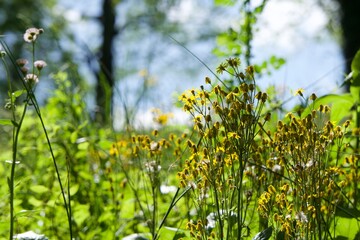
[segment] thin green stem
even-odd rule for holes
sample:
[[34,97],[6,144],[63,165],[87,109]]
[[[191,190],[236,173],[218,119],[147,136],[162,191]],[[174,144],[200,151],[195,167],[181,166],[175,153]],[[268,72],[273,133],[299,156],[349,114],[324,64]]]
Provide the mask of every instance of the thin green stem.
[[175,206],[180,199],[191,189],[191,187],[187,187],[182,194],[178,197],[177,196],[180,190],[180,188],[178,188],[173,198],[172,197],[172,202],[170,204],[168,209],[160,223],[159,227],[157,229],[156,233],[154,237],[154,240],[157,240],[159,237],[159,232],[163,225],[164,225],[165,221],[169,215],[171,211]]
[[42,127],[46,137],[47,142],[51,155],[56,173],[57,177],[59,183],[62,196],[67,215],[69,227],[70,236],[70,240],[72,240],[72,236],[73,234],[72,230],[71,217],[71,213],[70,215],[71,210],[70,199],[66,200],[66,196],[63,185],[61,179],[59,169],[57,165],[56,158],[55,158],[51,143],[48,134],[38,105],[34,95],[33,94],[31,99],[32,103],[33,103],[36,110],[37,115],[40,120]]
[[[31,87],[29,87],[25,89],[27,90],[29,95],[31,96],[30,99],[35,109],[42,126],[47,142],[51,155],[56,173],[60,188],[63,199],[64,205],[67,215],[69,227],[70,236],[70,240],[72,240],[73,236],[72,229],[71,208],[70,199],[70,194],[67,202],[66,198],[66,194],[61,180],[59,169],[57,165],[56,159],[54,155],[51,143],[45,126],[37,100]],[[34,64],[35,60],[35,42],[33,42],[32,55],[32,64]],[[35,68],[33,65],[33,75],[35,72]]]
[[13,130],[12,153],[12,158],[11,167],[10,178],[8,178],[9,195],[10,204],[9,202],[10,208],[10,228],[9,239],[12,240],[14,233],[14,223],[15,219],[14,210],[14,199],[15,191],[14,187],[15,175],[15,169],[17,162],[17,153],[18,139],[23,120],[26,114],[28,103],[28,97],[25,103],[23,113],[20,119],[19,123],[16,123],[15,102],[16,98],[13,93],[12,86],[10,79],[9,69],[5,60],[2,58],[3,64],[6,70],[6,74],[8,83],[9,91],[8,93],[10,104],[9,106],[12,113]]
[[[9,239],[11,240],[13,239],[14,229],[14,223],[15,219],[14,212],[14,191],[15,171],[15,167],[17,163],[17,154],[18,140],[21,127],[26,114],[28,103],[28,98],[25,102],[25,104],[22,115],[19,122],[14,126],[15,134],[13,139],[12,154],[12,161],[10,177],[9,183],[10,197],[10,235]],[[15,119],[12,120],[15,122]]]

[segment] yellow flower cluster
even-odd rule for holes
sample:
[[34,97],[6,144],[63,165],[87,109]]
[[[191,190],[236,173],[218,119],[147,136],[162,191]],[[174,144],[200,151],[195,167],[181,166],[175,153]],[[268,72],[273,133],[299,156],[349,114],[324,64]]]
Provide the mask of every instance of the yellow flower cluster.
[[[205,213],[208,205],[215,206],[212,210],[217,217],[217,226],[211,231],[202,229],[192,228],[195,235],[200,235],[206,238],[215,231],[218,238],[232,239],[237,236],[246,236],[247,227],[244,223],[246,219],[246,209],[249,205],[252,197],[252,186],[247,183],[247,175],[250,171],[249,161],[256,147],[255,138],[262,130],[259,125],[263,126],[270,117],[270,113],[262,117],[262,112],[268,97],[266,93],[257,90],[255,86],[254,71],[253,67],[248,67],[243,74],[238,68],[241,61],[231,58],[217,68],[218,73],[227,73],[239,82],[236,86],[219,85],[211,85],[211,79],[206,77],[205,82],[211,86],[209,91],[202,85],[199,90],[191,89],[180,96],[185,111],[190,113],[194,121],[194,131],[199,134],[197,142],[187,141],[188,148],[192,154],[185,162],[183,169],[178,175],[181,187],[191,186],[198,205],[198,211],[203,212],[198,216],[205,216],[195,221],[206,222]],[[236,222],[233,216],[238,216]]]
[[268,174],[264,174],[264,183],[272,181],[275,186],[271,185],[260,196],[258,200],[258,211],[264,217],[269,218],[274,225],[279,226],[278,230],[284,233],[288,239],[301,238],[312,232],[318,232],[328,236],[324,227],[332,220],[337,205],[342,200],[342,189],[338,186],[345,186],[349,180],[339,164],[340,157],[339,152],[343,142],[343,137],[349,125],[349,121],[345,122],[342,127],[336,125],[326,119],[326,115],[330,110],[329,106],[322,106],[303,117],[296,117],[291,113],[287,114],[288,120],[278,122],[276,130],[269,140],[263,140],[263,145],[259,153],[265,163]]

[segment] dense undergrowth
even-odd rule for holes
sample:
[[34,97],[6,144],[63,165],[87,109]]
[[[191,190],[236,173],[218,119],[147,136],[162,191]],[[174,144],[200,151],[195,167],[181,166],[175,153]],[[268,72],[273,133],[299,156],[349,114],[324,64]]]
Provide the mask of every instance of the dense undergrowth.
[[[155,120],[159,125],[159,129],[116,132],[111,128],[102,127],[93,122],[84,101],[85,89],[77,87],[69,75],[64,70],[53,75],[55,87],[46,104],[40,107],[37,103],[35,90],[42,68],[35,59],[35,45],[40,34],[39,29],[32,29],[25,39],[34,49],[31,69],[26,71],[24,62],[16,61],[3,41],[2,61],[8,72],[8,97],[6,109],[1,111],[1,141],[3,148],[0,167],[1,195],[0,235],[1,239],[12,239],[15,234],[30,231],[43,234],[50,239],[119,239],[136,234],[148,239],[253,239],[335,239],[360,239],[359,190],[360,173],[359,168],[359,90],[360,54],[354,59],[351,93],[318,97],[314,93],[307,97],[301,89],[297,91],[298,96],[308,104],[302,109],[282,115],[272,101],[275,97],[267,94],[257,86],[255,69],[250,65],[243,70],[238,58],[229,58],[217,68],[217,73],[223,77],[214,79],[206,78],[204,86],[186,92],[180,96],[183,108],[193,118],[193,127],[166,125],[167,115],[156,110]],[[12,80],[9,71],[16,71],[18,78]],[[15,90],[13,85],[21,85],[20,89]]]

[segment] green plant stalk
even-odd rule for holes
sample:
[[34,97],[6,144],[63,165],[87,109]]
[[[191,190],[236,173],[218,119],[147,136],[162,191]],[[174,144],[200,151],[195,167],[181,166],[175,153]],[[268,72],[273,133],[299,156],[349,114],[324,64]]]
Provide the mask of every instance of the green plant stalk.
[[6,70],[6,74],[8,82],[10,102],[11,112],[12,110],[13,132],[12,155],[11,171],[10,175],[10,179],[8,179],[8,185],[10,193],[9,195],[10,205],[10,228],[9,239],[11,240],[13,239],[14,231],[14,198],[15,192],[14,188],[15,174],[15,170],[17,159],[17,155],[18,139],[23,120],[25,117],[29,98],[26,99],[22,115],[20,119],[19,123],[16,123],[15,102],[16,99],[13,96],[12,85],[10,80],[9,75],[8,67],[5,60],[2,57],[2,60]]
[[158,228],[157,229],[155,234],[154,239],[155,240],[159,239],[159,232],[164,224],[166,220],[174,206],[176,206],[177,202],[191,189],[191,187],[187,187],[181,195],[177,198],[177,196],[180,190],[180,188],[177,188],[177,190],[170,204],[168,209],[160,223]]
[[16,123],[15,104],[15,99],[13,98],[13,94],[11,82],[9,76],[9,72],[8,67],[5,60],[2,58],[3,63],[6,70],[6,74],[8,82],[10,102],[10,106],[12,113],[13,129],[12,158],[10,178],[8,178],[8,185],[10,194],[9,199],[10,203],[10,228],[9,239],[11,240],[13,239],[14,231],[14,188],[15,170],[17,155],[18,138],[23,120],[25,116],[27,107],[27,101],[26,101],[23,112],[22,116],[21,116],[19,124]]
[[69,223],[70,235],[70,240],[72,240],[72,226],[71,222],[72,223],[71,219],[72,213],[71,202],[70,198],[71,199],[70,185],[71,181],[70,174],[71,165],[70,163],[70,159],[67,158],[67,170],[68,186],[67,192],[68,194],[68,204],[70,219],[68,219]]
[[157,197],[158,199],[158,193],[159,189],[157,186],[155,189],[154,187],[154,191],[153,195],[154,201],[153,206],[154,204],[153,219],[153,224],[154,222],[153,230],[153,234],[154,238],[156,234],[156,227],[158,223],[158,219],[157,221],[158,215],[158,210],[159,212],[158,206],[158,202]]
[[218,216],[219,223],[220,227],[219,226],[220,232],[220,239],[224,239],[223,227],[223,223],[221,217],[220,207],[219,203],[220,201],[218,196],[217,193],[216,184],[215,187],[214,191],[216,207]]
[[28,104],[28,100],[26,100],[22,115],[18,124],[14,128],[15,133],[13,141],[12,160],[11,171],[9,183],[10,195],[10,235],[9,239],[11,240],[13,239],[14,229],[14,190],[15,170],[17,155],[18,139],[23,120],[25,117]]

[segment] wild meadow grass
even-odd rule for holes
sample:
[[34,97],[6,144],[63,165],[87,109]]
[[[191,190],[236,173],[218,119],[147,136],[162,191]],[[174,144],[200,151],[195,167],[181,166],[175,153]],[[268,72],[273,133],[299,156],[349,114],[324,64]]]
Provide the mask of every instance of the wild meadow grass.
[[38,104],[35,89],[46,63],[36,57],[36,45],[41,39],[42,29],[31,28],[24,33],[24,41],[31,46],[32,60],[17,59],[4,42],[0,41],[4,50],[1,54],[8,84],[8,98],[0,122],[4,149],[0,156],[1,196],[0,239],[14,239],[16,234],[32,231],[45,236],[49,239],[127,239],[141,237],[148,239],[352,239],[360,239],[359,190],[359,129],[356,116],[359,111],[355,106],[335,122],[330,106],[323,103],[326,98],[311,94],[308,98],[300,88],[296,94],[308,104],[300,111],[290,111],[282,117],[272,101],[276,98],[258,88],[255,69],[250,65],[243,70],[239,58],[229,58],[216,69],[221,77],[205,78],[205,85],[187,91],[178,98],[193,120],[193,126],[171,126],[166,123],[170,115],[156,109],[154,120],[160,127],[150,130],[114,131],[112,127],[102,126],[93,121],[83,100],[87,90],[76,85],[70,68],[52,74],[54,90],[44,106]]

